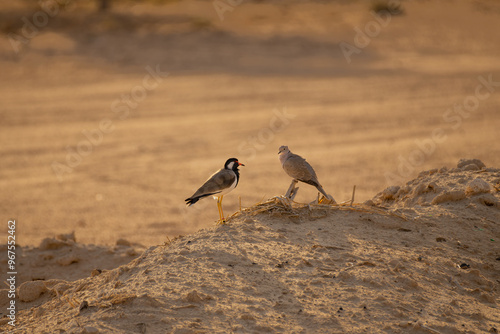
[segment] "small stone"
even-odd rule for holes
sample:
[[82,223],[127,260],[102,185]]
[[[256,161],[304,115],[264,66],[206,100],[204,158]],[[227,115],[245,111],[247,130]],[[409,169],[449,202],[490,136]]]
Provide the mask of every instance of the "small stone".
[[427,187],[424,183],[420,183],[413,189],[412,194],[415,197],[420,195],[426,192],[427,191]]
[[466,194],[470,196],[471,195],[473,195],[481,193],[489,193],[491,189],[491,188],[490,184],[479,177],[478,177],[471,181],[466,188]]
[[430,202],[434,205],[439,204],[445,202],[454,201],[458,201],[466,198],[466,195],[464,191],[460,190],[455,190],[453,191],[445,192],[438,195]]
[[474,171],[479,170],[479,167],[477,165],[473,164],[468,164],[470,165],[467,165],[461,168],[462,171]]
[[30,302],[35,300],[39,298],[47,289],[43,281],[28,281],[23,283],[22,283],[18,289],[18,291],[19,299],[24,302]]
[[396,193],[395,197],[398,198],[399,198],[407,194],[412,190],[410,186],[406,185],[406,186],[401,187],[397,193]]
[[391,186],[382,191],[381,196],[382,200],[393,200],[395,199],[394,196],[398,191],[401,188],[398,186]]
[[496,197],[492,194],[485,194],[477,197],[477,202],[478,202],[489,207],[493,207],[500,208],[500,203]]
[[65,241],[59,240],[52,238],[44,238],[40,244],[39,249],[42,250],[55,250],[69,245],[69,243]]
[[102,270],[100,269],[93,269],[91,273],[91,277],[94,277],[101,274],[102,272]]
[[427,191],[431,191],[436,192],[440,189],[438,185],[434,182],[430,182],[427,186]]
[[127,250],[126,253],[129,256],[137,256],[138,254],[138,253],[135,249],[131,248]]
[[465,166],[474,165],[478,168],[475,169],[481,169],[486,167],[484,163],[478,159],[460,159],[457,164],[457,168],[463,169]]
[[202,297],[200,296],[196,290],[194,290],[192,291],[186,295],[185,300],[185,301],[193,303],[198,303],[202,301]]
[[80,260],[81,259],[77,256],[73,254],[69,254],[57,260],[57,263],[62,266],[67,266],[73,263],[78,263]]
[[245,313],[243,314],[242,314],[240,318],[243,320],[247,320],[252,321],[256,319],[250,314],[246,313]]

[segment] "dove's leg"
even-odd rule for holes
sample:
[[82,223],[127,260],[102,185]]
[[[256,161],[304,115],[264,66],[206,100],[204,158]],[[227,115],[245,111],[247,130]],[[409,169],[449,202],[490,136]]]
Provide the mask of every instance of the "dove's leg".
[[293,201],[298,192],[299,188],[300,187],[294,187],[291,192],[290,195],[289,199],[290,197],[290,201],[291,200]]
[[298,182],[298,180],[294,179],[293,179],[284,197],[291,198],[292,194],[292,193],[296,194],[295,187],[295,186]]

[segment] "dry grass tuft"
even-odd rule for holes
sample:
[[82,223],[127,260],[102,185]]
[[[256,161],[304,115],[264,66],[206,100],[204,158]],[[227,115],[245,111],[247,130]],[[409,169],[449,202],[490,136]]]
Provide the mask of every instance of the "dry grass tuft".
[[258,203],[248,208],[245,208],[235,213],[228,218],[229,220],[242,214],[254,216],[263,213],[267,213],[276,216],[299,217],[301,213],[307,212],[308,215],[312,218],[321,218],[327,216],[329,211],[351,211],[376,214],[380,215],[397,217],[406,221],[408,218],[402,214],[387,210],[386,208],[375,206],[370,206],[359,203],[353,203],[351,200],[340,204],[330,204],[322,202],[306,204],[302,203],[298,203],[282,196],[278,196],[270,198],[266,201]]
[[180,239],[184,238],[184,235],[179,235],[177,236],[172,239],[170,239],[167,235],[166,238],[167,240],[165,241],[163,245],[165,246],[169,246],[173,244],[176,240],[180,240]]

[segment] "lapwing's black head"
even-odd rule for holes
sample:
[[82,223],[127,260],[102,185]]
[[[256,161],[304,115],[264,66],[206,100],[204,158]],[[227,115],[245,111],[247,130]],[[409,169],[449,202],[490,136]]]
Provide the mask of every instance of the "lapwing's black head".
[[225,169],[229,169],[235,171],[237,171],[239,166],[243,166],[245,165],[241,163],[235,158],[229,158],[225,163],[224,167]]

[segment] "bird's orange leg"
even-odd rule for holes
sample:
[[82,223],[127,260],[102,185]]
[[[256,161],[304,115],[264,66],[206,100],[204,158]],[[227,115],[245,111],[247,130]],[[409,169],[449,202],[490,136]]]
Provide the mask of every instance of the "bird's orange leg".
[[225,225],[225,221],[223,213],[222,204],[222,200],[223,196],[219,196],[221,197],[217,197],[217,205],[219,213],[219,221],[218,219],[217,224],[223,225],[224,223]]
[[219,215],[219,221],[216,223],[219,223],[221,219],[221,210],[220,201],[220,197],[217,197],[217,207]]
[[223,212],[222,203],[223,196],[220,196],[220,200],[219,204],[220,208],[220,219],[219,223],[222,225],[226,223]]

